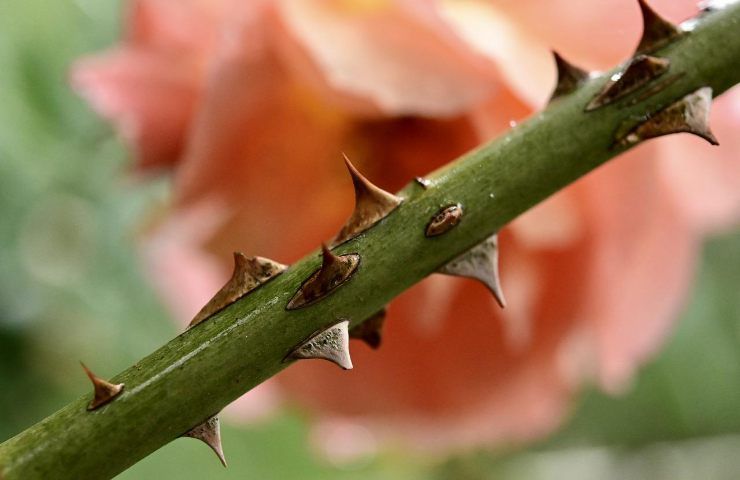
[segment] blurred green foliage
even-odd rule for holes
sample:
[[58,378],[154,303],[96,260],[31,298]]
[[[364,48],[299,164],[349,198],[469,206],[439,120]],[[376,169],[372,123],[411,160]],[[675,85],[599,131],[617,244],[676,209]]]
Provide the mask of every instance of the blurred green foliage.
[[[107,125],[97,119],[67,86],[69,63],[80,55],[109,46],[118,35],[120,3],[91,0],[5,0],[0,3],[0,241],[0,441],[7,438],[63,405],[89,388],[77,362],[83,359],[104,376],[121,370],[173,336],[177,332],[145,280],[135,250],[134,233],[148,207],[167,197],[166,181],[126,182],[127,155]],[[223,470],[207,447],[187,438],[172,443],[119,476],[126,479],[171,478],[183,479],[224,478],[296,479],[319,478],[386,479],[392,478],[485,479],[627,479],[738,478],[740,463],[740,339],[740,233],[731,233],[708,242],[693,298],[662,355],[643,370],[630,393],[619,399],[587,391],[567,426],[551,438],[527,449],[495,453],[478,451],[449,458],[424,458],[389,449],[364,464],[335,467],[314,455],[307,443],[307,424],[300,414],[286,411],[266,424],[245,428],[224,425],[224,444],[231,468]]]

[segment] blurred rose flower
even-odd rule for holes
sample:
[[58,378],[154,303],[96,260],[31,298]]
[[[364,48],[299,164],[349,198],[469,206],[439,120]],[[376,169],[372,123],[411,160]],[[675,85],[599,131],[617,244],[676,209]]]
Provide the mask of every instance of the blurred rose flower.
[[[131,2],[124,40],[113,50],[80,61],[73,69],[73,86],[102,114],[111,119],[135,150],[139,171],[170,167],[174,176],[174,202],[167,217],[142,247],[157,286],[180,319],[187,322],[229,276],[232,249],[270,257],[287,264],[334,235],[353,208],[353,192],[339,155],[344,150],[370,179],[392,191],[506,129],[542,108],[555,82],[550,47],[576,64],[598,70],[627,59],[639,38],[641,25],[637,3],[617,1],[333,0],[254,1],[220,0],[140,0]],[[351,425],[340,432],[362,431],[404,440],[421,448],[521,442],[549,433],[564,420],[575,391],[585,382],[595,382],[610,393],[624,391],[636,369],[658,351],[686,298],[702,235],[736,221],[740,210],[740,140],[732,130],[740,120],[740,96],[736,90],[715,102],[712,125],[723,146],[715,149],[685,134],[643,144],[515,220],[502,234],[502,276],[510,307],[502,313],[482,286],[470,281],[433,275],[391,303],[384,346],[377,352],[353,344],[354,372],[344,376],[320,362],[301,362],[239,401],[236,414],[258,415],[285,394],[313,410],[328,425]],[[655,0],[655,8],[676,22],[694,13],[692,1]]]

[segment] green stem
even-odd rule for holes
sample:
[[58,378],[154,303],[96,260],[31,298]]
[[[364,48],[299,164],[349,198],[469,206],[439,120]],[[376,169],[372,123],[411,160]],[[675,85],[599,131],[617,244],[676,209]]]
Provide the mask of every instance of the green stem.
[[[85,409],[91,397],[88,393],[39,423],[0,445],[0,477],[4,480],[107,478],[114,476],[220,410],[241,395],[286,367],[285,355],[314,332],[347,318],[353,327],[382,308],[390,300],[455,257],[491,235],[515,217],[624,150],[610,148],[623,120],[642,118],[700,87],[711,86],[716,96],[740,81],[740,5],[734,5],[699,19],[694,31],[659,51],[660,56],[670,59],[672,72],[685,73],[676,82],[638,104],[627,107],[618,103],[584,114],[584,107],[613,72],[589,80],[575,92],[552,103],[546,110],[510,131],[507,135],[468,154],[428,177],[434,182],[427,190],[412,182],[400,193],[406,201],[376,226],[336,249],[337,253],[357,252],[362,258],[355,276],[326,298],[306,308],[288,311],[284,308],[303,281],[316,269],[321,259],[313,252],[281,275],[194,328],[182,334],[112,380],[127,385],[123,393],[106,406],[91,412]],[[465,213],[459,225],[444,235],[430,239],[423,234],[428,221],[442,206],[461,203]]]

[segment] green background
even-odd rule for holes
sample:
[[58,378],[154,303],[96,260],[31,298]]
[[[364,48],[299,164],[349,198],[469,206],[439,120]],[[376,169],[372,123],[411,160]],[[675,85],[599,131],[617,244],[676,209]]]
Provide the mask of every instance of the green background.
[[[66,77],[71,60],[113,44],[119,33],[119,3],[93,0],[0,0],[0,442],[69,402],[89,387],[77,361],[84,360],[102,374],[120,371],[175,335],[176,329],[145,280],[135,250],[134,238],[149,208],[167,199],[166,180],[134,181],[127,174],[127,153],[109,129],[70,91]],[[225,471],[206,447],[190,439],[176,440],[118,477],[125,479],[216,479],[225,478],[294,479],[328,478],[538,479],[737,479],[740,469],[740,233],[735,230],[707,241],[692,296],[662,354],[641,371],[630,393],[618,399],[587,391],[581,396],[567,425],[552,437],[527,449],[495,452],[474,451],[449,457],[424,457],[385,446],[377,456],[339,467],[315,455],[308,443],[308,426],[301,412],[285,411],[266,423],[248,427],[223,426],[224,446],[230,466]]]

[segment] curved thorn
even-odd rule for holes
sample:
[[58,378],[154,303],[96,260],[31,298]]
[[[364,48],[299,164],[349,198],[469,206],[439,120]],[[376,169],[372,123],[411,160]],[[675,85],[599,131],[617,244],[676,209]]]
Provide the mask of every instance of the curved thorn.
[[648,53],[657,49],[684,34],[677,26],[658,15],[648,4],[645,0],[638,0],[643,20],[643,32],[635,53]]
[[230,279],[198,313],[191,321],[188,329],[204,321],[248,293],[286,270],[287,266],[259,256],[249,257],[240,252],[234,252],[234,270]]
[[623,146],[630,146],[645,140],[665,135],[684,132],[696,135],[704,139],[713,145],[720,145],[711,131],[709,123],[712,95],[712,87],[703,87],[687,95],[663,109],[652,115],[642,123],[635,127],[622,137],[617,139],[617,144]]
[[382,331],[386,316],[386,308],[384,308],[363,322],[352,328],[349,332],[349,337],[352,338],[361,340],[373,349],[378,349],[382,342]]
[[287,311],[307,306],[320,300],[349,279],[353,275],[360,263],[360,256],[354,253],[336,256],[325,244],[322,244],[322,266],[305,280],[286,306]]
[[217,456],[224,467],[227,467],[227,463],[223,451],[220,430],[220,421],[217,413],[202,423],[196,426],[181,436],[197,439],[203,442],[211,448]]
[[500,282],[500,278],[498,264],[498,235],[495,234],[451,261],[439,269],[438,273],[475,279],[483,283],[491,292],[499,305],[503,308],[507,305]]
[[110,402],[111,401],[122,392],[125,386],[123,383],[119,384],[112,384],[96,376],[92,371],[88,369],[84,363],[80,362],[81,365],[86,374],[93,384],[94,388],[94,399],[87,405],[87,410],[92,411]]
[[402,203],[402,199],[377,187],[359,172],[345,155],[344,160],[353,182],[355,193],[355,210],[332,242],[333,245],[337,245],[355,237],[360,233],[368,229],[384,218]]
[[343,369],[348,370],[353,368],[349,350],[349,337],[348,328],[349,322],[344,320],[313,335],[293,350],[286,359],[322,359],[330,361],[334,363]]
[[568,62],[556,51],[552,51],[553,56],[556,64],[557,72],[557,84],[550,98],[549,103],[557,98],[571,93],[576,90],[581,85],[591,77],[588,72],[573,65]]
[[638,55],[633,58],[621,72],[612,76],[612,77],[588,104],[584,110],[588,112],[610,104],[624,97],[646,85],[666,72],[670,68],[670,63],[669,59],[645,55]]

